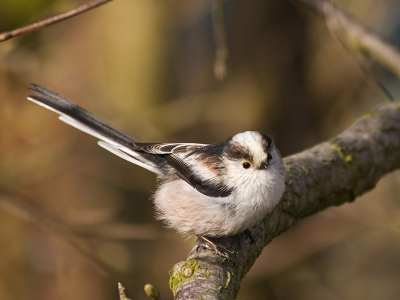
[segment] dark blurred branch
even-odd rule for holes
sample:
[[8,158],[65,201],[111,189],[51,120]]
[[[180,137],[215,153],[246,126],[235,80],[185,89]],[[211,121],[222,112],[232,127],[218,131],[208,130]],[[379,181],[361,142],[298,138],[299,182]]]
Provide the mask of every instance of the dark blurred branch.
[[214,19],[213,17],[214,27],[214,35],[215,39],[216,51],[214,65],[214,74],[217,80],[221,80],[225,79],[227,71],[228,48],[223,11],[223,0],[213,0],[213,11]]
[[39,21],[14,30],[0,33],[0,42],[4,41],[22,34],[38,29],[57,23],[64,20],[78,15],[92,9],[111,1],[113,0],[96,0],[89,3],[83,5],[79,7],[64,13]]
[[114,223],[112,224],[104,224],[88,226],[78,225],[69,225],[30,205],[26,201],[22,201],[23,197],[18,195],[17,197],[9,196],[12,192],[0,190],[0,208],[23,220],[40,226],[63,238],[82,254],[92,260],[99,269],[106,274],[117,279],[121,278],[121,274],[108,264],[96,254],[94,247],[89,243],[87,238],[118,239],[142,239],[146,240],[159,238],[161,235],[165,236],[165,233],[151,226],[143,225],[121,224]]
[[170,285],[176,299],[234,299],[237,294],[241,281],[265,246],[278,236],[290,228],[300,219],[316,213],[329,207],[353,201],[358,196],[372,189],[382,176],[400,167],[400,102],[395,102],[377,107],[379,108],[359,119],[342,133],[330,141],[322,143],[312,148],[284,159],[287,174],[286,185],[286,190],[282,200],[276,209],[248,232],[225,238],[212,239],[222,249],[226,249],[231,259],[223,259],[210,251],[201,247],[201,241],[197,241],[195,246],[190,253],[187,261],[176,264],[171,272]]
[[4,210],[21,219],[29,222],[39,224],[56,232],[63,233],[70,233],[70,231],[66,225],[42,212],[34,207],[27,204],[21,201],[16,200],[16,198],[8,195],[12,193],[1,191],[0,196],[0,209]]
[[295,2],[305,5],[323,16],[326,21],[328,26],[336,36],[342,38],[346,44],[356,50],[358,54],[368,57],[372,57],[375,61],[384,66],[396,74],[399,79],[400,77],[400,50],[393,46],[364,24],[359,21],[353,16],[339,8],[330,1],[328,0],[295,0]]
[[7,195],[3,192],[0,196],[0,208],[26,221],[40,225],[58,235],[60,235],[67,241],[77,250],[84,255],[92,260],[100,270],[107,274],[117,277],[118,274],[116,273],[104,263],[101,259],[94,255],[95,252],[88,243],[79,238],[79,236],[67,225],[31,206],[15,199],[15,198]]
[[116,240],[157,240],[157,239],[176,236],[171,231],[162,229],[156,226],[149,224],[130,224],[113,222],[113,223],[102,224],[88,225],[68,225],[68,230],[79,236],[83,237],[96,238]]
[[162,236],[165,237],[169,233],[150,225],[125,224],[123,223],[113,223],[89,225],[82,225],[84,224],[75,225],[67,224],[40,210],[26,203],[31,202],[32,201],[20,201],[25,197],[19,196],[8,196],[14,194],[11,192],[0,192],[0,209],[4,210],[28,222],[39,225],[51,230],[57,234],[67,235],[71,235],[82,238],[96,238],[118,240],[154,240]]

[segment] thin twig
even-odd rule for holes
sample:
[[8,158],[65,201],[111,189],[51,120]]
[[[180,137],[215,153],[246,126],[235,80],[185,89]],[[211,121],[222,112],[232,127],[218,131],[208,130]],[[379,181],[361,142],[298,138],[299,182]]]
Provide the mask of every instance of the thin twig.
[[134,224],[114,223],[90,225],[75,225],[67,224],[40,210],[26,203],[32,202],[21,196],[14,197],[8,195],[17,193],[0,191],[0,209],[4,210],[21,219],[33,224],[37,224],[51,230],[56,233],[64,235],[67,234],[86,239],[87,238],[96,238],[116,240],[155,240],[161,237],[169,234],[159,229],[154,226],[145,224],[141,225]]
[[80,14],[97,7],[113,0],[96,0],[69,11],[37,22],[18,28],[13,30],[0,33],[0,42],[4,41],[9,39],[31,31],[51,25]]
[[130,299],[126,297],[125,293],[125,289],[119,281],[118,284],[118,288],[120,300],[130,300]]
[[44,228],[50,230],[51,232],[60,236],[70,244],[79,252],[90,259],[96,266],[101,271],[105,274],[118,278],[120,275],[111,268],[102,260],[98,256],[94,255],[95,252],[92,246],[72,231],[69,226],[42,212],[34,207],[16,200],[16,199],[1,192],[0,197],[0,209],[5,210],[22,219],[29,222],[38,224]]
[[[94,231],[92,236],[91,233],[91,229],[87,228],[80,229],[78,226],[74,227],[64,223],[36,208],[19,200],[15,198],[4,193],[3,188],[0,192],[0,208],[24,220],[42,227],[61,237],[83,255],[91,260],[98,269],[106,275],[113,277],[115,279],[121,279],[121,274],[97,255],[95,249],[87,240],[87,236],[97,237],[114,239],[111,235],[102,236],[101,232]],[[23,197],[18,196],[18,198],[23,199]],[[126,300],[130,300],[127,297]]]
[[393,72],[400,79],[400,50],[387,41],[354,17],[348,13],[342,10],[328,0],[296,0],[294,1],[304,5],[322,15],[331,29],[340,27],[340,36],[345,42],[361,55],[365,57],[370,57],[380,64]]
[[[339,20],[336,17],[336,11],[337,9],[333,3],[328,1],[323,4],[324,14],[326,16],[326,24],[333,36],[341,45],[345,49],[346,49],[355,63],[356,66],[367,83],[371,83],[371,86],[375,87],[385,95],[389,100],[393,101],[394,98],[384,85],[375,77],[369,66],[366,61],[365,53],[359,51],[354,45],[349,43],[346,39],[347,35],[347,29],[343,27]],[[368,56],[367,59],[370,61]]]

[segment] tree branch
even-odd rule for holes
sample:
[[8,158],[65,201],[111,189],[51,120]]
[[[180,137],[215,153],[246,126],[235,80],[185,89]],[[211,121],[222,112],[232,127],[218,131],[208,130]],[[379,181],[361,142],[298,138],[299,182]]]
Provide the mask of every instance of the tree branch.
[[381,37],[372,30],[364,25],[353,16],[340,9],[329,0],[295,0],[295,2],[305,5],[323,16],[326,21],[328,26],[336,36],[342,38],[346,45],[350,46],[357,51],[358,54],[368,57],[372,57],[377,62],[393,72],[400,79],[400,50],[395,47]]
[[342,133],[330,141],[322,143],[312,148],[284,159],[287,174],[285,195],[276,209],[255,226],[249,230],[250,234],[243,233],[226,238],[212,239],[221,249],[225,249],[229,253],[230,259],[225,260],[201,246],[201,241],[197,241],[195,246],[190,253],[187,261],[176,264],[171,271],[170,286],[177,299],[234,299],[237,294],[241,281],[265,246],[275,238],[293,226],[296,221],[332,206],[337,206],[347,202],[351,202],[358,196],[372,189],[382,176],[400,167],[400,102],[394,102],[379,107],[358,120]]
[[64,13],[33,23],[13,30],[0,33],[0,42],[5,41],[9,39],[28,32],[45,27],[75,16],[97,7],[113,0],[96,0],[89,3],[82,5],[79,7]]

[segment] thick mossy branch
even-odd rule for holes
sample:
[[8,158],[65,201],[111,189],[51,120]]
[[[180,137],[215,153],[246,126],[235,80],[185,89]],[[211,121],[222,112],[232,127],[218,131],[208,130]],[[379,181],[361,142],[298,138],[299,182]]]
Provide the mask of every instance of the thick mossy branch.
[[212,239],[218,246],[229,254],[230,259],[224,259],[209,250],[202,247],[199,239],[185,262],[181,262],[175,265],[171,272],[171,287],[176,299],[234,299],[239,289],[241,281],[263,249],[271,240],[290,228],[297,220],[316,213],[329,207],[353,201],[356,197],[372,189],[382,176],[400,167],[400,102],[383,105],[359,119],[342,133],[330,141],[322,143],[312,148],[284,159],[287,174],[285,195],[276,209],[255,226],[244,233],[225,238]]

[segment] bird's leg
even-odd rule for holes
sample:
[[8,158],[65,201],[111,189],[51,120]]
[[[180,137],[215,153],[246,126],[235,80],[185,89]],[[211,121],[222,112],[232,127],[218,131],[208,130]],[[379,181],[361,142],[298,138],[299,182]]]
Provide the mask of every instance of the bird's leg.
[[226,253],[221,251],[217,245],[213,242],[207,238],[201,235],[197,235],[197,237],[205,242],[203,245],[206,248],[214,251],[220,256],[228,259],[229,257],[230,256]]

